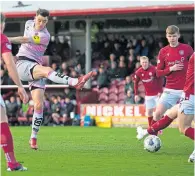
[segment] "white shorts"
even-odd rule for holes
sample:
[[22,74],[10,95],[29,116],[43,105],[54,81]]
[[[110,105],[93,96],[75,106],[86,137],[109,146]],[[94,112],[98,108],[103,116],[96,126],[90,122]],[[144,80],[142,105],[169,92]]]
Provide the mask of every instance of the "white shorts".
[[43,78],[38,80],[34,80],[31,73],[31,69],[37,65],[38,63],[26,60],[18,60],[16,64],[18,73],[21,80],[24,81],[28,81],[30,90],[31,90],[32,87],[36,87],[40,88],[45,89],[45,79]]
[[166,108],[169,109],[175,105],[178,104],[181,98],[182,92],[184,91],[180,90],[177,90],[165,89],[162,94],[159,100],[159,104],[161,104],[165,105]]
[[188,97],[185,96],[185,92],[184,94],[183,92],[181,100],[179,104],[179,111],[182,112],[187,115],[194,115],[195,110],[194,107],[195,96],[193,95],[191,95]]
[[151,109],[156,108],[157,103],[159,99],[160,98],[156,95],[157,96],[145,96],[145,105],[146,109]]
[[5,104],[3,99],[1,95],[0,96],[0,105],[5,108]]

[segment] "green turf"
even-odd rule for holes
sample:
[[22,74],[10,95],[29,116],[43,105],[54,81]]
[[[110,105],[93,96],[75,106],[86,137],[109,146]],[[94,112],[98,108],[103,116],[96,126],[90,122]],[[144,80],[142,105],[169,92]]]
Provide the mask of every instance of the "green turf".
[[193,175],[194,169],[193,164],[186,162],[193,149],[193,142],[179,133],[177,129],[170,129],[164,130],[163,136],[160,136],[163,144],[161,150],[156,153],[149,153],[143,150],[143,141],[139,142],[135,138],[137,130],[128,128],[120,128],[104,129],[93,127],[86,128],[74,127],[42,127],[39,136],[39,145],[40,149],[36,151],[31,150],[28,145],[28,141],[31,128],[29,127],[16,127],[11,128],[14,138],[17,159],[30,169],[26,172],[16,172],[8,173],[4,170],[6,169],[4,156],[2,159],[2,175],[39,176],[189,176]]

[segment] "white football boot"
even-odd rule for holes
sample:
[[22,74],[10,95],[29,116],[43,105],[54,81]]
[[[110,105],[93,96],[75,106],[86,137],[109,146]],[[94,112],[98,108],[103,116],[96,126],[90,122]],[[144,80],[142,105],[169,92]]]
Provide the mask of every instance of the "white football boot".
[[143,139],[144,137],[148,135],[147,129],[144,129],[140,126],[138,126],[137,129],[137,134],[136,138],[139,140]]
[[17,166],[13,168],[8,167],[7,170],[8,172],[17,171],[27,171],[28,169],[20,164],[21,163],[17,163]]
[[193,162],[194,164],[195,158],[195,149],[193,152],[189,157],[188,162]]

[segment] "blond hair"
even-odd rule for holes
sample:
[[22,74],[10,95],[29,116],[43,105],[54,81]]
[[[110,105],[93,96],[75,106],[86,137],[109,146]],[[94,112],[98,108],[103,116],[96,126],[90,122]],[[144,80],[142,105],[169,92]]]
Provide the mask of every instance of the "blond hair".
[[146,56],[141,56],[140,58],[140,62],[142,60],[148,60],[149,62],[149,58]]
[[167,27],[166,32],[168,34],[173,34],[178,33],[179,35],[180,31],[179,33],[179,28],[178,27],[174,25],[171,25]]

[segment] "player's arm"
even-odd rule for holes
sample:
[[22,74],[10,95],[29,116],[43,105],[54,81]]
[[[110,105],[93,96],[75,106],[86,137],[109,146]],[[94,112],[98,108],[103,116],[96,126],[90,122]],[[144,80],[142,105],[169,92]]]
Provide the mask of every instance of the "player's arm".
[[22,84],[19,78],[19,76],[17,72],[16,66],[14,62],[13,57],[11,52],[4,52],[3,54],[2,52],[2,57],[6,65],[9,75],[17,86],[18,86],[18,93],[20,97],[25,104],[28,102],[28,96],[25,90],[24,89]]
[[10,37],[8,38],[11,43],[17,44],[32,43],[39,45],[39,44],[48,45],[50,37],[47,36],[43,34],[38,34],[40,35],[34,35],[30,37],[22,36],[14,37]]
[[134,78],[134,90],[135,98],[134,96],[135,102],[137,101],[138,93],[138,86],[140,79],[137,73],[135,73]]
[[157,77],[166,76],[170,74],[171,72],[170,67],[165,68],[165,63],[164,58],[165,52],[164,54],[163,50],[160,50],[159,55],[158,53],[158,58],[156,71],[156,75]]
[[8,37],[8,39],[11,43],[16,44],[30,43],[30,39],[27,37],[21,36],[17,36],[19,37]]
[[188,52],[189,58],[188,56],[188,61],[190,59],[194,52],[193,48],[190,46],[189,47]]
[[15,84],[19,87],[23,87],[23,86],[21,82],[17,73],[17,70],[14,62],[13,57],[11,53],[12,52],[4,52],[6,53],[2,53],[2,57],[5,63],[8,70],[9,75],[13,80]]

